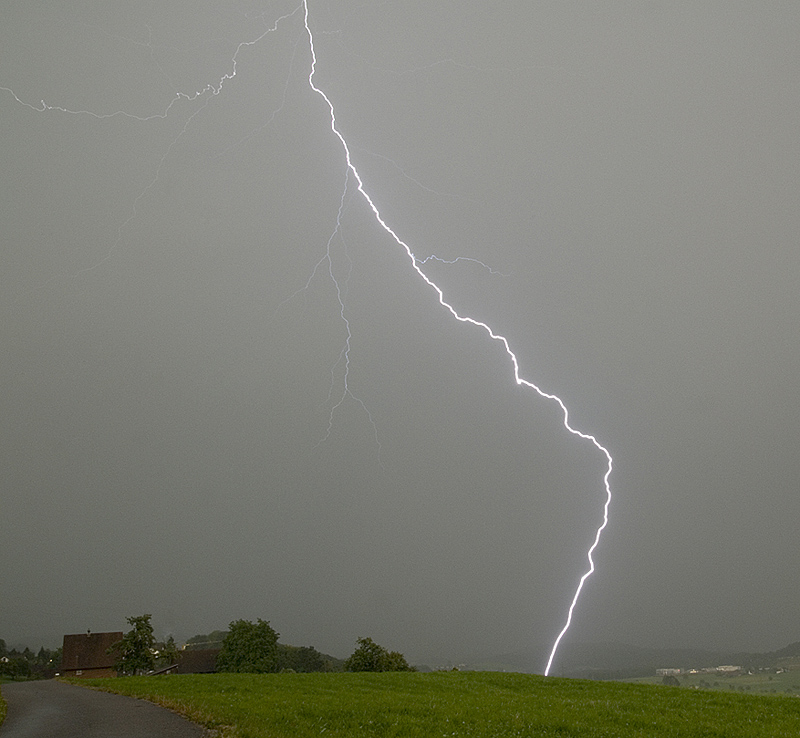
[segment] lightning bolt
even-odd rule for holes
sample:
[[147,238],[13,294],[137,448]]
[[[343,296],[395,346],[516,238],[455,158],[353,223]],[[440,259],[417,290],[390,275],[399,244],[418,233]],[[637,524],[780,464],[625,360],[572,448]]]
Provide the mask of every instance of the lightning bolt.
[[[330,114],[330,129],[341,144],[346,163],[346,173],[335,226],[328,240],[325,253],[314,267],[304,290],[320,269],[327,267],[328,274],[335,285],[340,316],[346,328],[346,339],[339,356],[331,369],[332,381],[328,401],[331,405],[328,426],[321,443],[329,437],[333,426],[335,413],[348,398],[359,404],[372,424],[379,453],[380,443],[376,426],[367,406],[351,390],[348,384],[350,361],[351,330],[345,305],[346,279],[343,287],[334,274],[331,250],[336,239],[342,239],[342,218],[352,181],[382,228],[408,256],[411,268],[436,293],[439,303],[459,322],[470,324],[485,331],[491,339],[501,343],[510,361],[516,383],[534,391],[542,398],[556,403],[562,411],[564,428],[572,434],[591,443],[606,458],[606,469],[603,479],[605,498],[602,509],[602,520],[586,553],[588,567],[579,580],[568,608],[564,625],[553,642],[544,672],[549,675],[560,644],[569,629],[585,583],[596,570],[594,555],[608,522],[612,494],[609,480],[613,466],[612,454],[593,436],[570,425],[568,408],[559,397],[543,390],[533,382],[521,376],[519,362],[506,337],[498,333],[486,323],[461,314],[445,298],[444,292],[422,269],[430,260],[450,265],[463,261],[475,263],[495,275],[504,276],[479,260],[467,257],[446,260],[433,255],[419,258],[386,222],[365,187],[361,176],[352,160],[350,147],[338,127],[333,103],[327,95],[314,81],[317,64],[314,36],[310,25],[308,0],[302,0],[292,12],[282,15],[268,28],[251,40],[239,43],[232,56],[230,70],[195,92],[177,92],[162,111],[143,116],[122,110],[103,112],[70,109],[45,103],[43,99],[36,105],[21,99],[11,88],[0,86],[0,90],[10,94],[18,104],[38,113],[57,113],[90,117],[101,120],[119,117],[129,118],[144,123],[166,119],[178,104],[201,100],[202,104],[186,119],[179,133],[170,143],[156,165],[154,175],[134,200],[131,214],[118,228],[116,240],[103,258],[71,277],[95,269],[108,260],[121,242],[124,229],[137,215],[137,207],[141,200],[156,183],[169,155],[198,114],[236,77],[240,52],[258,43],[277,30],[281,23],[301,11],[311,57],[311,65],[307,80],[310,87],[324,102]],[[216,155],[221,156],[250,138],[273,121],[283,107],[291,73],[291,68],[283,92],[281,103],[266,122]],[[333,376],[340,365],[343,376],[341,391],[335,396]],[[400,169],[404,176],[423,186]],[[152,48],[152,39],[142,46]],[[455,63],[451,59],[436,63]],[[168,79],[163,69],[157,64],[162,74]],[[381,156],[395,166],[395,162]]]
[[[138,215],[138,208],[141,201],[158,182],[163,168],[171,153],[186,133],[193,121],[208,105],[212,98],[220,95],[227,82],[232,81],[237,76],[239,56],[243,49],[256,45],[271,34],[275,33],[283,21],[296,15],[304,7],[298,4],[293,10],[278,17],[273,24],[253,39],[238,43],[230,61],[230,71],[222,74],[216,82],[208,82],[200,89],[192,93],[177,91],[163,111],[144,116],[140,116],[124,110],[105,113],[88,110],[76,110],[48,104],[43,99],[38,106],[22,99],[10,87],[0,86],[0,91],[9,93],[18,104],[38,113],[60,113],[75,116],[86,116],[100,120],[122,117],[145,123],[167,119],[174,106],[181,101],[191,103],[201,99],[201,104],[186,119],[178,134],[167,146],[156,166],[152,177],[134,198],[129,216],[118,226],[116,237],[102,258],[70,274],[58,274],[44,281],[38,288],[43,288],[54,280],[65,277],[74,278],[97,269],[111,258],[122,242],[125,229]],[[227,147],[212,158],[217,158],[239,145],[273,122],[284,106],[294,59],[293,53],[280,104],[265,122],[242,139]],[[166,80],[170,79],[153,55],[152,30],[147,25],[149,40],[146,45],[114,34],[110,36],[149,48],[153,61]]]
[[427,259],[418,259],[409,246],[386,222],[365,187],[362,179],[352,160],[350,147],[338,128],[334,106],[327,94],[314,83],[317,61],[313,33],[310,26],[308,0],[303,0],[304,27],[308,37],[311,61],[308,83],[311,89],[323,99],[329,111],[331,130],[341,144],[345,157],[348,176],[352,175],[359,192],[371,210],[375,219],[385,231],[407,254],[412,268],[419,276],[436,294],[439,302],[457,321],[470,324],[484,330],[492,339],[501,343],[511,362],[516,383],[529,388],[543,398],[557,403],[563,414],[563,424],[570,433],[592,443],[607,459],[607,469],[603,478],[605,493],[602,522],[596,531],[594,539],[587,552],[588,569],[581,577],[569,606],[565,623],[554,642],[544,671],[545,675],[549,674],[559,646],[572,623],[573,615],[585,583],[595,570],[594,554],[609,520],[609,509],[612,497],[609,479],[613,466],[613,460],[609,451],[592,435],[579,430],[570,425],[568,408],[558,396],[544,391],[534,383],[521,376],[518,360],[506,337],[495,332],[488,324],[465,315],[461,315],[445,298],[443,290],[421,269]]
[[[18,104],[40,113],[47,112],[54,112],[78,116],[87,116],[100,120],[108,119],[120,116],[133,119],[140,122],[147,122],[166,119],[174,105],[181,101],[191,102],[204,97],[209,93],[213,96],[217,96],[222,92],[226,82],[233,80],[237,76],[238,57],[240,52],[245,48],[256,45],[267,36],[277,31],[278,27],[282,21],[295,15],[302,6],[298,5],[292,12],[280,16],[271,27],[252,40],[239,42],[231,60],[231,71],[222,75],[216,83],[208,83],[203,87],[193,93],[181,92],[176,92],[171,101],[163,111],[146,116],[139,116],[123,110],[119,110],[109,113],[100,113],[88,110],[73,110],[61,106],[51,105],[42,100],[38,106],[23,100],[11,89],[0,85],[0,90],[10,93]],[[155,62],[163,75],[163,70],[160,65]],[[152,53],[152,47],[149,43],[144,45],[150,47]]]
[[[334,373],[338,364],[343,363],[343,370],[342,391],[338,399],[331,405],[328,424],[324,437],[318,442],[317,446],[325,442],[329,437],[333,427],[335,413],[349,397],[359,405],[365,413],[372,427],[380,461],[381,444],[379,439],[378,430],[371,413],[365,403],[350,390],[349,383],[350,353],[352,334],[349,320],[346,313],[345,298],[345,291],[333,272],[333,261],[331,251],[332,244],[337,235],[341,237],[341,221],[345,206],[350,174],[348,169],[345,179],[345,183],[337,214],[336,225],[326,245],[326,253],[315,267],[314,272],[323,261],[327,263],[328,273],[335,286],[340,312],[340,317],[346,329],[345,343],[337,360],[331,368],[331,387],[327,401],[332,402],[334,384]],[[347,263],[351,264],[348,256]]]

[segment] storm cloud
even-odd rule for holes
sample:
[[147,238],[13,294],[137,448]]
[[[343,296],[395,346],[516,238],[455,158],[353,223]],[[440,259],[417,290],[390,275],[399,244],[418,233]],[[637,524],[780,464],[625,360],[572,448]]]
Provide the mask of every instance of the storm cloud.
[[[602,513],[605,459],[592,445],[565,432],[558,406],[515,384],[509,356],[483,330],[454,320],[358,194],[324,100],[308,85],[312,53],[297,2],[188,3],[176,0],[157,3],[6,3],[0,14],[0,209],[2,220],[0,395],[0,635],[10,644],[57,644],[64,632],[119,630],[126,616],[151,612],[157,631],[183,637],[225,627],[233,618],[269,619],[284,641],[344,656],[364,634],[419,661],[526,650],[545,656],[564,619]],[[419,258],[438,256],[424,267],[457,309],[507,336],[525,378],[566,401],[573,426],[597,436],[614,456],[611,515],[568,640],[767,650],[797,639],[800,491],[798,349],[800,67],[797,6],[707,2],[586,3],[308,2],[318,66],[313,80],[329,97],[365,187],[386,221]]]

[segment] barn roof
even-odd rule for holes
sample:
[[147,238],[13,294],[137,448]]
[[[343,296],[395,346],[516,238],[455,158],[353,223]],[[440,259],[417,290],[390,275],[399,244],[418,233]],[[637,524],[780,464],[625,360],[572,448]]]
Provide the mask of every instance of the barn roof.
[[123,632],[106,632],[102,633],[86,633],[65,635],[63,643],[62,669],[66,670],[102,668],[110,668],[114,666],[116,655],[108,652],[109,648],[123,638]]
[[180,657],[177,670],[178,673],[213,673],[216,669],[216,659],[221,649],[213,649],[191,650],[187,649],[180,652]]

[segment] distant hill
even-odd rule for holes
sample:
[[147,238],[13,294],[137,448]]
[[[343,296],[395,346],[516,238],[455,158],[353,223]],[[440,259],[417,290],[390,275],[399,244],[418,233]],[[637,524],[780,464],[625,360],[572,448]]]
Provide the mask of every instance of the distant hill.
[[[692,648],[672,649],[648,648],[619,643],[569,644],[562,645],[552,675],[569,677],[607,680],[651,676],[659,668],[695,668],[714,667],[724,664],[734,664],[749,668],[778,668],[789,660],[800,659],[800,642],[795,642],[775,651],[759,653]],[[528,673],[542,673],[542,652],[525,651],[478,658],[465,659],[462,668],[479,671],[502,671]]]
[[227,630],[216,630],[208,634],[198,634],[187,640],[183,647],[186,650],[198,650],[221,649],[223,641],[228,632]]
[[560,675],[579,678],[602,679],[618,679],[652,675],[659,668],[698,668],[709,667],[741,661],[733,658],[732,654],[712,650],[692,648],[672,649],[648,648],[616,643],[604,643],[600,644],[568,644],[563,648],[556,673]]

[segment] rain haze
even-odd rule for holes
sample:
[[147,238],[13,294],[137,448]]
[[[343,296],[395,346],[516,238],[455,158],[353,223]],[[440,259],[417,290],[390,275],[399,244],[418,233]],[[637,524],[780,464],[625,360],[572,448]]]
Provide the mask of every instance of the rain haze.
[[[284,641],[345,657],[363,635],[425,664],[525,650],[538,671],[563,623],[603,514],[605,458],[591,443],[567,433],[558,405],[515,383],[510,356],[480,328],[454,320],[359,194],[325,101],[308,83],[313,55],[299,2],[78,2],[7,2],[0,13],[1,406],[0,634],[10,645],[58,645],[63,633],[125,629],[125,616],[152,613],[156,634],[182,638],[226,627],[232,619],[268,619]],[[565,641],[769,651],[799,639],[800,395],[798,391],[800,107],[800,5],[728,2],[307,2],[317,63],[313,82],[328,96],[367,193],[453,307],[507,337],[523,378],[564,399],[574,427],[596,436],[614,457],[610,517]]]

